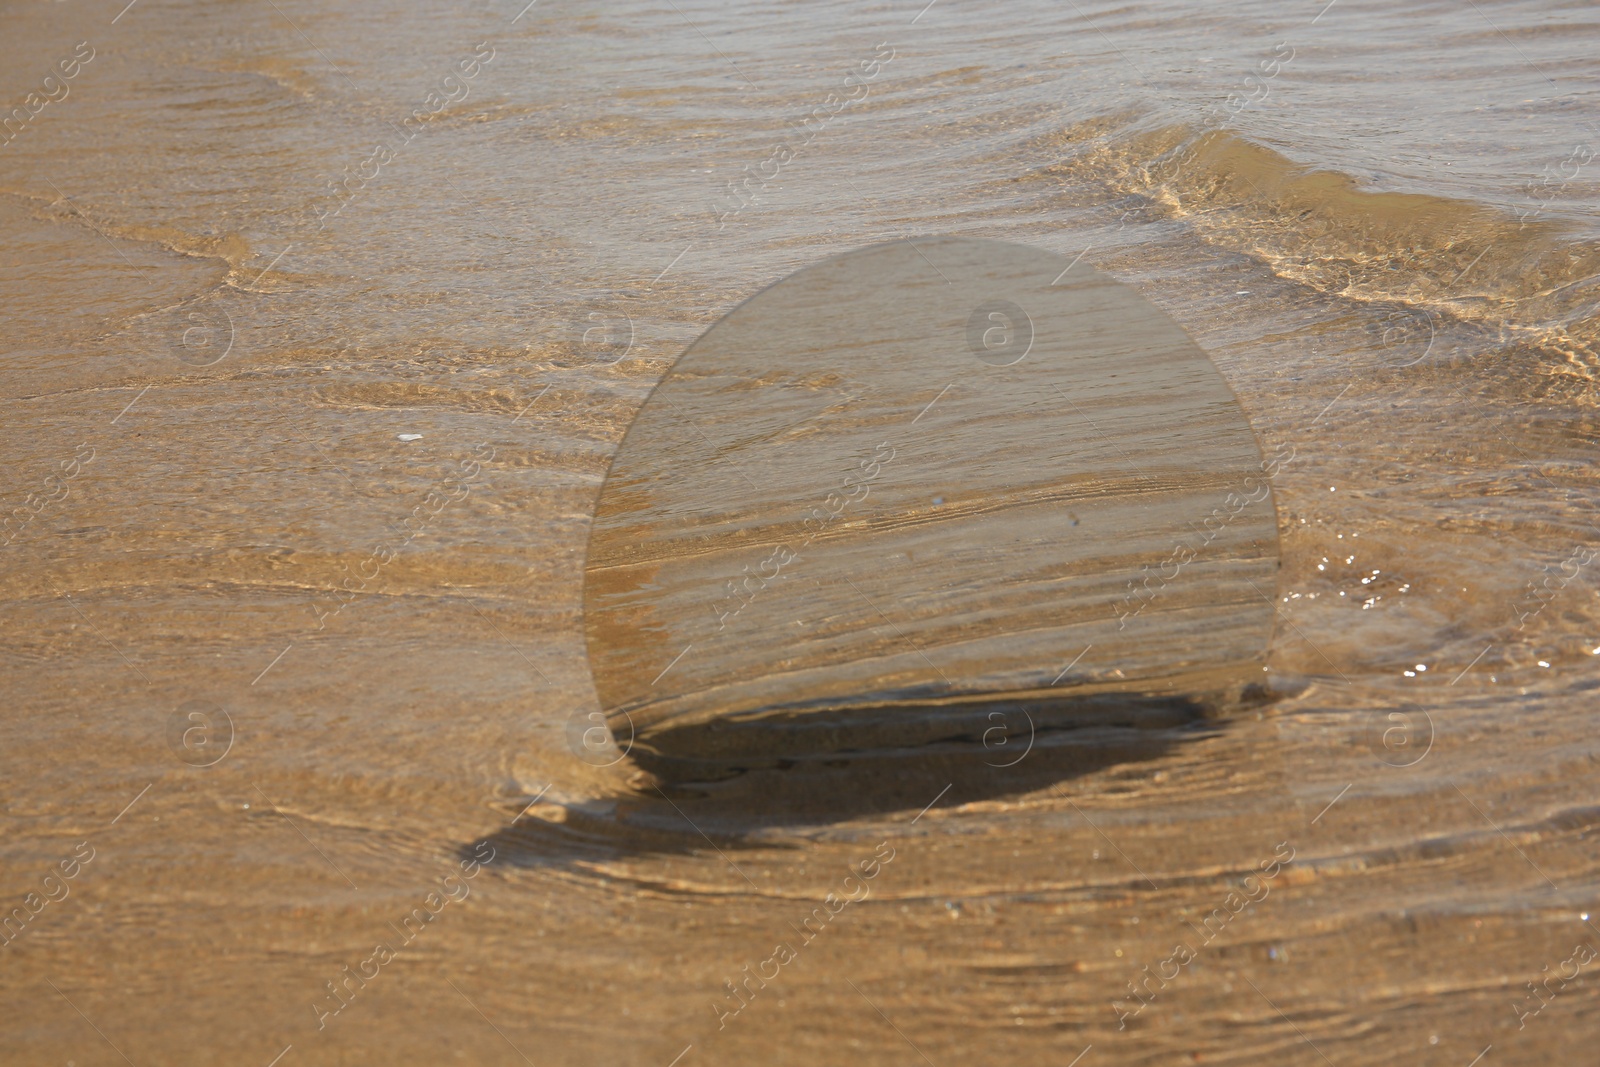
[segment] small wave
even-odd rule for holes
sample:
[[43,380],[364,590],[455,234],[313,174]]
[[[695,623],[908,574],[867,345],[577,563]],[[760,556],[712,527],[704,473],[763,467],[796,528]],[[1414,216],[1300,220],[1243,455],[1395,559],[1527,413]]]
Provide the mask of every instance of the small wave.
[[1099,184],[1121,196],[1135,196],[1151,211],[1183,223],[1205,243],[1253,257],[1282,277],[1338,298],[1364,303],[1405,305],[1468,324],[1511,332],[1589,368],[1600,363],[1600,242],[1575,238],[1567,225],[1552,219],[1522,219],[1492,204],[1431,194],[1366,188],[1350,174],[1300,163],[1233,131],[1189,125],[1153,124],[1133,116],[1095,119],[1067,131],[1069,158],[1049,169]]
[[126,241],[153,245],[180,256],[218,261],[227,267],[227,278],[239,274],[252,253],[248,241],[236,231],[215,235],[196,234],[168,225],[149,225],[115,218],[103,207],[86,208],[71,200],[41,196],[17,190],[0,190],[0,194],[12,195],[30,204],[37,218],[81,226],[113,241]]

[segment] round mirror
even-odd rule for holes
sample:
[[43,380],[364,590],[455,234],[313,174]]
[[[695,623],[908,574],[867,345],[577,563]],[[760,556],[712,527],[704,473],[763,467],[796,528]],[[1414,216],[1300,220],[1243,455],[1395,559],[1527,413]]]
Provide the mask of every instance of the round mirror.
[[1025,709],[1029,730],[1046,729],[1136,698],[1225,699],[1260,681],[1272,627],[1278,551],[1271,473],[1236,399],[1210,360],[1174,322],[1131,289],[1080,261],[1010,243],[953,237],[875,245],[810,266],[752,297],[699,337],[651,394],[614,457],[594,519],[585,574],[585,627],[599,703],[614,733],[631,739],[631,757],[699,769],[927,744],[957,735],[982,739],[994,706]]

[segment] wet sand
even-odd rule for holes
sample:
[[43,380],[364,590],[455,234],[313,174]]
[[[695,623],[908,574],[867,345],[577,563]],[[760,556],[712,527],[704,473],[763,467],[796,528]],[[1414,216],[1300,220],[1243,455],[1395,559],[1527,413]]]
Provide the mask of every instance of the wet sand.
[[[1326,8],[1052,5],[1001,15],[950,2],[921,7],[487,4],[445,9],[75,2],[10,6],[0,56],[5,107],[24,109],[0,139],[5,429],[0,749],[2,1062],[109,1063],[879,1063],[1506,1063],[1581,1061],[1600,1025],[1587,951],[1600,950],[1592,707],[1600,629],[1594,590],[1597,192],[1594,13],[1558,4]],[[1220,715],[1178,701],[1087,716],[1003,771],[980,741],[879,754],[866,766],[775,767],[678,790],[581,743],[599,709],[583,623],[585,554],[604,476],[629,425],[683,349],[749,296],[827,257],[880,242],[943,235],[997,239],[1088,262],[1156,305],[1212,356],[1265,454],[1293,451],[1273,478],[1280,557],[1265,698]]]

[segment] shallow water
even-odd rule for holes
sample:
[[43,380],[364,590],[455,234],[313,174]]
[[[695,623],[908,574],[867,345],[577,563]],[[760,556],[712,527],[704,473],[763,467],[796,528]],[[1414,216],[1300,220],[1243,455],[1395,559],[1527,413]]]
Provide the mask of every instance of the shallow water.
[[[5,1061],[94,1063],[677,1062],[1384,1063],[1546,1063],[1587,1050],[1600,1024],[1582,946],[1599,949],[1592,703],[1600,630],[1593,578],[1600,109],[1590,61],[1600,16],[1585,4],[937,4],[485,4],[448,9],[70,2],[8,5],[0,41],[0,102],[32,113],[0,135],[6,525],[0,799]],[[632,418],[682,349],[745,298],[819,259],[877,242],[943,234],[1001,239],[1088,261],[1164,310],[1214,358],[1262,446],[1293,450],[1274,480],[1281,557],[1269,700],[1218,718],[1167,705],[1051,739],[999,780],[981,744],[905,753],[871,772],[770,769],[679,796],[580,743],[598,703],[585,652],[582,566],[602,478]]]

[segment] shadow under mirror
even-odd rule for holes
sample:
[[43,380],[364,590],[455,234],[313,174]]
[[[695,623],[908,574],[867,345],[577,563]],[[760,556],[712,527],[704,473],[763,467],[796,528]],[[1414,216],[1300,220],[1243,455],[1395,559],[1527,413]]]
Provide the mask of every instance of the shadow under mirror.
[[[920,740],[914,745],[850,748],[836,726],[828,728],[841,747],[825,747],[813,736],[808,756],[737,761],[680,760],[637,748],[630,753],[631,791],[577,803],[532,805],[488,840],[506,861],[519,866],[549,866],[643,854],[690,854],[712,848],[727,850],[784,847],[765,832],[847,822],[864,817],[903,813],[914,816],[934,797],[947,804],[973,803],[1045,790],[1118,765],[1130,766],[1162,757],[1175,748],[1225,731],[1229,716],[1268,698],[1258,687],[1228,708],[1180,696],[1107,693],[1039,700],[993,700],[953,710],[948,707],[899,709],[920,725]],[[676,749],[695,749],[715,724],[684,727],[663,738]],[[818,730],[808,715],[768,724],[769,730]],[[856,735],[856,740],[871,741],[870,731]]]

